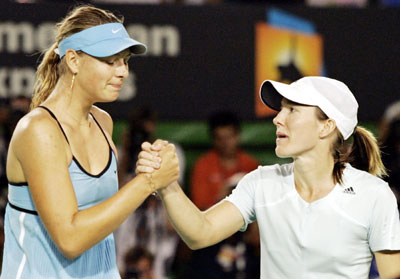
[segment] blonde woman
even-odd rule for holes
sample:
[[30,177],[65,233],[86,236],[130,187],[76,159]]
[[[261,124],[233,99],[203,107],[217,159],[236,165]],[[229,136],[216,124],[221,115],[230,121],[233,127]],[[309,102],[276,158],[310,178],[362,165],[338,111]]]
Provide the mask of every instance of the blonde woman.
[[128,61],[131,55],[144,53],[146,49],[144,45],[130,38],[120,19],[110,12],[90,6],[79,6],[70,12],[58,25],[56,41],[45,53],[37,72],[37,82],[30,112],[19,121],[10,143],[7,164],[7,175],[9,182],[9,201],[5,216],[5,244],[1,279],[36,278],[81,278],[105,279],[120,278],[116,263],[113,231],[153,192],[177,179],[179,172],[178,162],[172,144],[159,153],[161,159],[154,164],[161,167],[150,175],[138,175],[118,191],[117,166],[117,153],[112,138],[113,121],[106,112],[96,107],[94,103],[115,101],[128,74]]
[[[294,159],[291,164],[263,166],[245,176],[230,196],[203,213],[195,207],[176,183],[158,191],[172,221],[183,240],[194,250],[215,244],[239,230],[245,230],[248,225],[257,220],[261,241],[261,279],[280,278],[316,278],[320,279],[329,278],[367,279],[373,255],[375,256],[381,278],[397,278],[400,274],[400,222],[396,200],[388,185],[380,177],[386,173],[380,157],[380,151],[372,134],[357,124],[358,104],[348,87],[340,81],[323,77],[305,77],[289,85],[273,81],[265,81],[261,88],[261,98],[264,103],[279,112],[273,121],[276,127],[276,153],[278,157]],[[150,154],[152,147],[146,142],[140,155],[138,168],[139,172],[152,172],[151,162],[157,158]]]

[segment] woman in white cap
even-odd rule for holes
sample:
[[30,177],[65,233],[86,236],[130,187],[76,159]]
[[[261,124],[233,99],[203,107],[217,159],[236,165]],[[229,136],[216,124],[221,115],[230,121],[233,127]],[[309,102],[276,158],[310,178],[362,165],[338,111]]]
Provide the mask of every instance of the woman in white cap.
[[[199,211],[184,194],[176,182],[158,191],[168,212],[170,218],[180,235],[190,248],[196,249],[215,244],[239,230],[245,230],[248,224],[257,220],[261,239],[261,279],[302,278],[344,278],[355,279],[368,278],[371,261],[374,254],[381,278],[395,278],[400,275],[400,220],[395,197],[386,183],[380,177],[386,173],[380,157],[380,151],[372,134],[362,127],[357,126],[357,115],[358,105],[353,95],[343,82],[323,77],[305,77],[289,85],[273,81],[265,81],[261,88],[261,98],[264,103],[279,112],[273,121],[276,127],[276,153],[278,157],[294,159],[290,164],[260,167],[243,178],[230,196],[205,212]],[[140,157],[137,172],[152,172],[151,162],[155,160],[150,143],[145,143]]]
[[106,279],[121,278],[116,263],[113,232],[151,193],[177,179],[179,175],[179,168],[173,145],[169,146],[159,154],[163,160],[155,163],[160,169],[151,174],[138,175],[118,191],[117,166],[117,153],[112,138],[113,123],[111,117],[104,111],[92,105],[97,102],[110,102],[116,100],[128,73],[128,60],[132,54],[142,54],[147,49],[144,45],[130,38],[120,19],[110,12],[90,6],[79,6],[70,12],[58,25],[56,41],[45,53],[37,72],[37,82],[30,112],[18,123],[10,144],[7,163],[7,175],[9,182],[9,200],[5,216],[5,240],[1,279],[77,278]]

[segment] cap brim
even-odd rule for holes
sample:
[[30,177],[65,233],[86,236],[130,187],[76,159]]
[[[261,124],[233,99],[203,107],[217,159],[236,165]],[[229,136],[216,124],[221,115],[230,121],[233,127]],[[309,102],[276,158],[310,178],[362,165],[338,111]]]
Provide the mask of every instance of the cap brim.
[[111,56],[129,48],[133,54],[142,54],[146,52],[146,46],[139,42],[130,38],[114,38],[116,39],[105,40],[92,45],[86,47],[82,47],[82,51],[92,56],[97,57],[106,57]]
[[281,108],[281,102],[283,98],[283,97],[280,93],[281,91],[290,90],[292,89],[289,86],[289,85],[277,82],[270,80],[265,80],[261,86],[260,91],[260,97],[263,103],[272,109],[275,110],[279,111]]
[[263,103],[269,107],[275,110],[279,111],[281,108],[281,102],[283,98],[285,98],[293,102],[305,105],[315,105],[315,100],[314,100],[306,95],[301,93],[298,88],[294,87],[294,82],[290,85],[283,83],[270,80],[265,80],[261,86],[260,91],[260,97]]

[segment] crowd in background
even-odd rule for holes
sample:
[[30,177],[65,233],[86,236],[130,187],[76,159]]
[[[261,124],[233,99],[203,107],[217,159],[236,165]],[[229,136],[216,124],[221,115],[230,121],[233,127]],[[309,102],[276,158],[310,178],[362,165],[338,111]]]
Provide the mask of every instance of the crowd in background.
[[[214,246],[196,251],[191,251],[180,239],[169,221],[160,200],[156,196],[151,196],[125,221],[115,233],[118,265],[124,278],[214,278],[247,279],[259,277],[259,246],[258,227],[254,222],[245,233],[237,233],[228,239]],[[236,185],[238,181],[244,174],[257,168],[258,162],[239,148],[240,130],[239,119],[235,113],[227,111],[222,111],[214,114],[210,117],[208,125],[212,148],[200,157],[193,168],[189,184],[191,197],[200,208],[204,210],[225,197]],[[133,111],[128,122],[128,128],[123,132],[120,150],[120,162],[119,177],[121,184],[135,175],[135,164],[143,142],[155,140],[154,134],[157,127],[157,112],[147,107],[140,107]],[[180,184],[184,184],[185,160],[185,153],[179,143],[175,143],[181,168]]]

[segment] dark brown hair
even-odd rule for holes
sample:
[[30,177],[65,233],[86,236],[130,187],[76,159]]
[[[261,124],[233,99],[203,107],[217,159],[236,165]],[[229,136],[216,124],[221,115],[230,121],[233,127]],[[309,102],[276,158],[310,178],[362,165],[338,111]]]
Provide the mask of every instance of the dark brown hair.
[[[337,129],[337,139],[332,145],[332,152],[335,164],[334,163],[333,175],[335,183],[343,183],[342,179],[343,171],[345,167],[345,163],[349,163],[355,168],[366,171],[378,177],[382,177],[387,175],[386,170],[381,158],[381,152],[375,136],[369,131],[361,126],[357,126],[354,131],[351,138],[348,140],[344,141],[343,137]],[[320,120],[327,120],[328,118],[326,114],[321,109],[317,108],[317,118]]]

